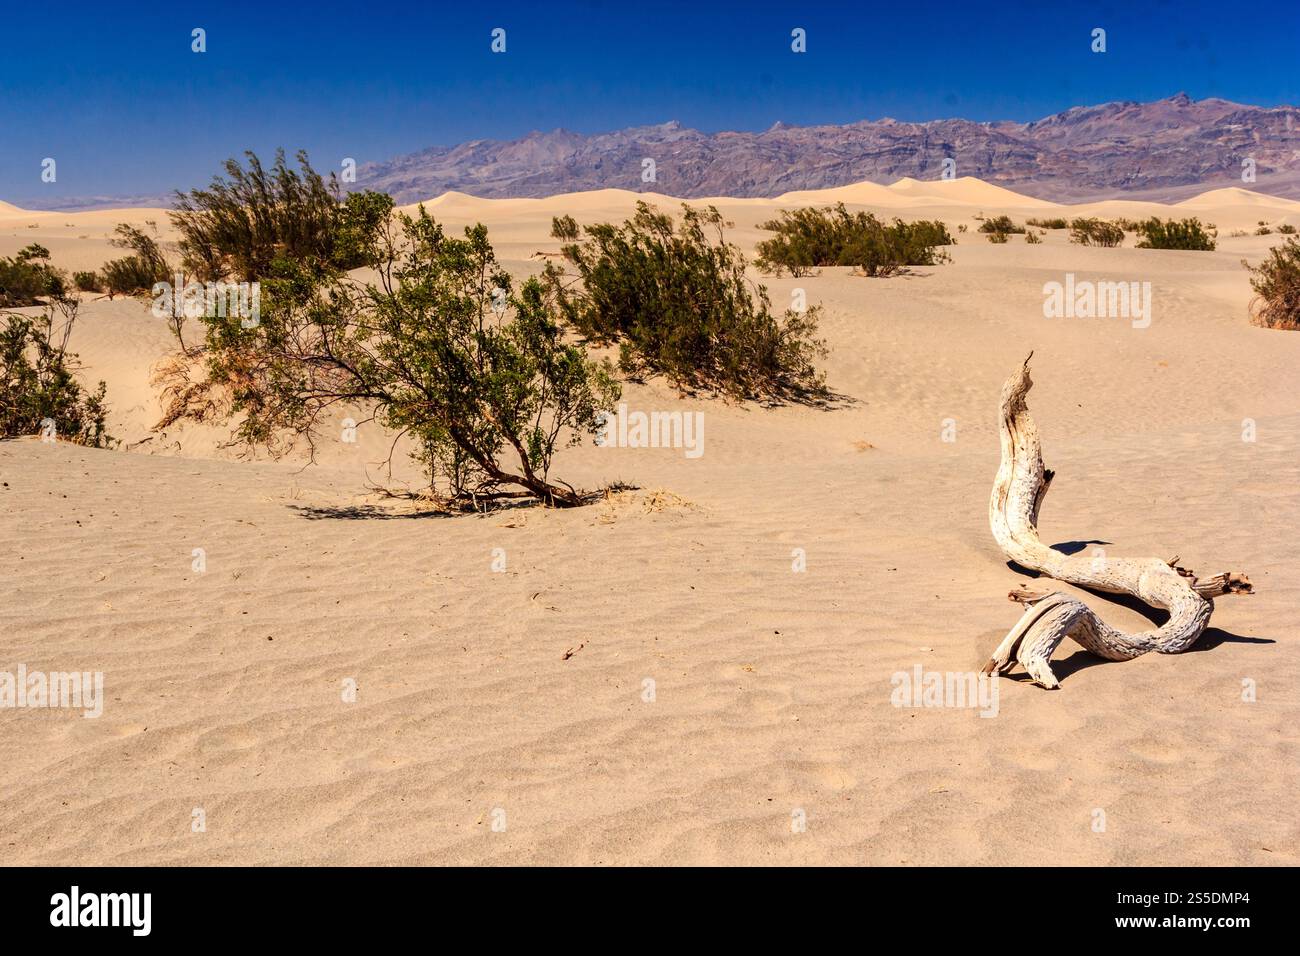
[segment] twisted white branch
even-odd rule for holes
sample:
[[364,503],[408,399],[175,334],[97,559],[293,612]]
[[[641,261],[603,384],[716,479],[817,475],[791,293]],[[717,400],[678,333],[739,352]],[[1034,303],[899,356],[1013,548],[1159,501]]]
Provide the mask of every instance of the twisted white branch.
[[988,507],[992,532],[1003,553],[1015,563],[1055,579],[1099,591],[1130,595],[1169,612],[1169,620],[1157,629],[1131,634],[1112,628],[1082,602],[1063,593],[1012,592],[1009,597],[1026,605],[1025,613],[995,651],[983,672],[1001,675],[1018,662],[1044,688],[1060,686],[1049,665],[1051,654],[1067,635],[1092,652],[1109,660],[1127,660],[1151,651],[1174,654],[1188,649],[1200,636],[1210,620],[1215,595],[1253,591],[1245,575],[1231,571],[1200,582],[1190,572],[1160,559],[1097,558],[1066,555],[1045,546],[1039,539],[1036,524],[1042,502],[1054,474],[1043,466],[1039,433],[1025,403],[1031,386],[1028,357],[1023,365],[1004,385],[1001,398],[1001,461]]

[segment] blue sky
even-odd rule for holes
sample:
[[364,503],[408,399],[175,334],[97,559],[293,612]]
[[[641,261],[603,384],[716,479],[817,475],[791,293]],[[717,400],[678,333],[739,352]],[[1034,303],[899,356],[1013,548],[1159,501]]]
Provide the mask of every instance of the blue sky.
[[[275,0],[202,3],[65,1],[53,6],[12,1],[0,18],[0,198],[152,193],[205,184],[222,159],[244,151],[307,148],[319,169],[335,168],[342,157],[370,160],[474,138],[515,138],[537,128],[589,132],[675,120],[707,131],[766,128],[778,120],[797,125],[881,118],[1033,119],[1073,106],[1119,99],[1151,101],[1180,91],[1267,106],[1300,101],[1300,5],[1280,3],[906,3],[678,3],[671,0],[507,3],[368,3],[322,0],[302,9]],[[1107,29],[1107,52],[1098,56],[1089,49],[1092,28]],[[790,52],[792,28],[807,30],[808,53]],[[41,160],[57,159],[58,182],[41,183]],[[207,30],[207,53],[191,53],[191,29]],[[506,29],[506,54],[489,51],[494,27]]]

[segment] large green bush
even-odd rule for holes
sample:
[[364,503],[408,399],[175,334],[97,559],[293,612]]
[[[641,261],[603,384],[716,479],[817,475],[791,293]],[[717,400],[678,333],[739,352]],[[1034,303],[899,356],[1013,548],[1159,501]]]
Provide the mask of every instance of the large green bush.
[[1153,217],[1138,224],[1137,231],[1142,238],[1137,244],[1137,248],[1213,251],[1216,247],[1217,234],[1214,230],[1207,231],[1196,217],[1179,221],[1158,219]]
[[661,373],[681,387],[719,390],[734,398],[812,399],[824,394],[823,377],[813,363],[825,348],[816,338],[818,307],[774,315],[765,287],[751,283],[745,273],[746,261],[739,249],[725,240],[723,216],[713,207],[698,211],[685,204],[680,224],[641,201],[633,218],[618,226],[609,223],[584,226],[581,239],[571,218],[556,219],[553,234],[569,240],[561,249],[565,261],[574,271],[548,265],[546,281],[566,319],[583,335],[599,344],[619,344],[621,368],[632,374]]
[[939,220],[907,222],[897,219],[887,225],[870,213],[860,211],[851,214],[842,203],[832,207],[783,210],[779,218],[762,224],[760,228],[776,233],[775,237],[758,243],[757,265],[778,275],[785,269],[797,278],[820,266],[855,266],[873,278],[894,275],[908,266],[928,266],[947,261],[948,255],[937,247],[956,244],[945,225]]
[[615,402],[619,392],[606,367],[593,362],[579,345],[564,340],[556,307],[539,280],[529,280],[513,295],[510,276],[498,266],[484,226],[466,229],[464,239],[448,238],[425,212],[391,219],[392,200],[385,196],[355,194],[327,217],[334,232],[316,247],[338,249],[347,241],[377,278],[366,281],[349,276],[335,256],[295,258],[282,248],[262,274],[261,322],[251,328],[216,316],[204,316],[209,385],[229,390],[231,411],[242,416],[239,435],[249,442],[281,449],[284,436],[312,439],[324,428],[336,427],[343,409],[367,405],[381,425],[414,440],[413,456],[425,466],[433,492],[451,504],[468,507],[501,497],[532,497],[553,505],[577,505],[585,496],[550,473],[556,450],[597,430],[597,415]]
[[[364,230],[376,223],[373,216],[367,223],[353,218],[345,229],[339,185],[332,173],[327,181],[311,167],[305,151],[297,153],[298,170],[289,167],[283,150],[278,150],[272,169],[266,170],[254,152],[246,152],[247,168],[232,158],[224,163],[225,176],[216,176],[208,188],[177,194],[172,220],[181,235],[180,246],[185,270],[201,281],[218,281],[233,277],[251,282],[269,274],[277,258],[321,268],[357,268],[366,261],[366,252],[357,245],[373,236]],[[380,213],[384,197],[372,193],[360,193],[372,212]]]

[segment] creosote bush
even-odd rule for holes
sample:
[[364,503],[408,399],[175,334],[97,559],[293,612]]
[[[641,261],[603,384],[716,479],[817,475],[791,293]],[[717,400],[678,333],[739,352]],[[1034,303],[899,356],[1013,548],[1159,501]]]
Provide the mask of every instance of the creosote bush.
[[[247,169],[233,158],[224,163],[225,176],[216,175],[208,188],[179,194],[170,219],[180,235],[180,266],[166,266],[169,274],[180,273],[181,283],[256,282],[271,277],[281,263],[290,263],[307,274],[321,279],[366,264],[382,224],[392,215],[391,199],[373,192],[354,193],[343,200],[335,177],[324,178],[314,171],[303,151],[297,154],[299,170],[290,169],[280,149],[269,172],[254,153],[247,152]],[[165,410],[157,429],[184,419],[204,421],[226,417],[233,412],[230,382],[247,380],[256,359],[254,351],[239,348],[239,337],[219,336],[223,372],[220,382],[204,372],[202,362],[206,346],[186,344],[186,310],[173,298],[168,309],[168,324],[179,346],[179,354],[158,368],[153,383],[161,387]],[[225,322],[207,323],[220,329]]]
[[841,202],[833,207],[784,210],[779,218],[762,224],[760,228],[777,233],[773,238],[760,242],[757,247],[759,267],[778,274],[787,269],[795,277],[807,275],[811,269],[824,266],[852,266],[873,277],[885,277],[899,273],[908,266],[928,266],[948,261],[949,256],[938,247],[956,243],[941,220],[906,222],[898,219],[887,225],[870,213],[860,211],[850,214]]
[[1216,248],[1216,231],[1207,231],[1196,217],[1179,221],[1161,219],[1153,217],[1138,224],[1138,233],[1142,238],[1137,244],[1137,248],[1212,251]]
[[23,248],[13,257],[0,257],[0,307],[18,307],[35,305],[64,293],[66,280],[63,272],[50,264],[49,249],[34,243]]
[[986,219],[979,228],[979,233],[1022,234],[1026,231],[1025,227],[1017,225],[1007,215],[1001,215],[990,219]]
[[1116,247],[1123,244],[1124,232],[1120,225],[1095,218],[1075,218],[1070,225],[1070,242],[1079,244],[1106,247]]
[[147,222],[150,233],[128,224],[119,224],[116,228],[116,238],[110,240],[114,246],[133,250],[134,254],[105,264],[102,269],[105,287],[110,296],[119,294],[130,296],[148,294],[156,283],[171,281],[170,269],[157,237],[155,223]]
[[[617,401],[619,392],[608,367],[592,361],[580,346],[564,339],[556,305],[539,279],[531,279],[513,294],[510,276],[498,266],[484,226],[467,228],[463,239],[449,238],[421,207],[418,216],[394,215],[390,196],[356,192],[330,210],[314,201],[299,211],[327,232],[308,241],[282,210],[278,228],[264,234],[236,229],[205,239],[214,274],[256,275],[262,289],[260,322],[251,328],[218,316],[204,316],[207,387],[225,389],[231,397],[226,411],[240,415],[239,434],[245,441],[281,452],[298,437],[312,444],[323,429],[333,430],[349,408],[370,408],[379,424],[413,440],[412,456],[425,467],[434,494],[450,506],[470,508],[501,498],[530,497],[557,507],[582,504],[584,494],[550,474],[555,451],[597,430],[597,415]],[[350,267],[366,267],[368,280],[349,275]],[[237,215],[220,205],[217,219]]]
[[824,378],[813,363],[826,349],[815,337],[819,307],[774,315],[765,286],[750,283],[745,274],[746,260],[737,247],[725,240],[723,218],[716,208],[695,209],[684,203],[681,223],[640,201],[633,217],[618,226],[606,223],[583,226],[581,239],[571,217],[557,218],[552,235],[569,240],[561,249],[565,268],[549,263],[544,280],[565,319],[583,336],[600,345],[619,345],[621,369],[632,375],[662,374],[680,388],[717,390],[733,398],[816,400],[825,394]]
[[1056,217],[1043,219],[1033,218],[1027,219],[1026,225],[1046,229],[1067,229],[1069,224],[1065,218]]
[[[278,150],[272,168],[267,171],[254,153],[246,151],[247,169],[233,158],[224,163],[225,176],[216,175],[208,188],[178,194],[171,218],[181,236],[180,247],[184,269],[204,283],[232,278],[251,282],[269,274],[276,259],[317,263],[322,268],[355,269],[367,260],[362,246],[369,236],[364,230],[375,218],[359,220],[353,214],[345,220],[339,185],[333,173],[327,180],[312,168],[305,152],[297,153],[298,170],[289,167],[283,150]],[[376,214],[383,204],[377,193],[358,193]]]
[[1251,272],[1251,284],[1257,296],[1251,304],[1251,315],[1253,323],[1267,328],[1300,330],[1300,240],[1291,237],[1281,246],[1272,248],[1268,257],[1254,268],[1243,262]]
[[78,291],[90,293],[101,293],[105,291],[104,279],[96,271],[78,271],[73,273],[73,284]]
[[0,331],[0,439],[48,433],[57,438],[95,447],[103,447],[112,441],[106,430],[106,384],[101,381],[95,391],[89,392],[77,380],[77,356],[66,349],[77,317],[78,302],[61,293],[54,297],[41,315],[32,316],[8,314]]

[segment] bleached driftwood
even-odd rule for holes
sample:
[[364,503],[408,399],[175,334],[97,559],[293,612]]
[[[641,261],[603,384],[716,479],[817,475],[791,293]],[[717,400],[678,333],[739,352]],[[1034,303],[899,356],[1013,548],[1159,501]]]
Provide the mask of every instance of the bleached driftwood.
[[1159,628],[1138,633],[1121,632],[1104,622],[1086,604],[1062,592],[1038,593],[1018,589],[1008,596],[1026,606],[1024,614],[996,650],[982,672],[1000,675],[1019,662],[1038,685],[1052,689],[1060,686],[1049,665],[1051,654],[1067,635],[1092,652],[1110,660],[1127,660],[1151,651],[1179,654],[1198,640],[1210,620],[1214,596],[1254,590],[1245,575],[1230,571],[1202,581],[1173,561],[1065,555],[1042,544],[1035,528],[1042,503],[1054,473],[1043,466],[1039,433],[1025,403],[1030,388],[1029,359],[1003,386],[1000,411],[1001,461],[989,503],[990,524],[997,543],[1010,561],[1054,579],[1099,591],[1134,596],[1149,605],[1169,611],[1169,619]]

